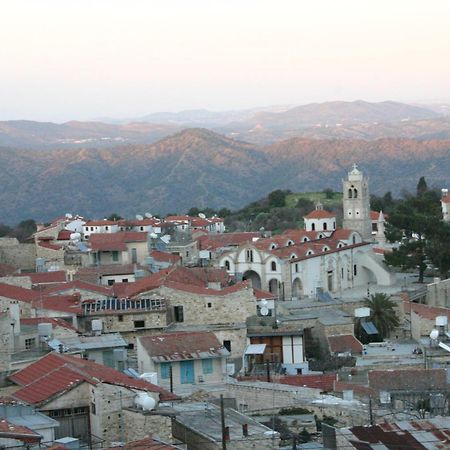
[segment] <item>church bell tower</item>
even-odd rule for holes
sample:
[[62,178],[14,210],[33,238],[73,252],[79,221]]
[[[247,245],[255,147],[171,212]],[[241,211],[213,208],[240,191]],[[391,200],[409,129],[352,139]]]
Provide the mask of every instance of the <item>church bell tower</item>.
[[347,179],[343,179],[343,228],[357,231],[361,236],[364,241],[372,241],[372,229],[370,213],[370,196],[368,186],[368,180],[358,169],[355,163],[352,170],[348,174]]

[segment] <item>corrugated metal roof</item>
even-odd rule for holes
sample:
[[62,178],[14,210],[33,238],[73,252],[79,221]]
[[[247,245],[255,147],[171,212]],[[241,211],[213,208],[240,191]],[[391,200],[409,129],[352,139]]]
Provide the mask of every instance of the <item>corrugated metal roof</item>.
[[97,336],[79,336],[65,337],[57,339],[53,339],[47,343],[48,345],[56,350],[58,349],[60,344],[69,349],[85,350],[118,347],[126,347],[127,343],[119,333],[114,333],[110,334],[104,334]]

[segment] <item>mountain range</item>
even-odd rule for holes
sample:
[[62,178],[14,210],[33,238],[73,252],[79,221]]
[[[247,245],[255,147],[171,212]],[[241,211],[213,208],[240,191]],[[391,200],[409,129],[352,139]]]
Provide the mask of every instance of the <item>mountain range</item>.
[[278,188],[300,191],[322,190],[326,188],[341,190],[341,180],[355,161],[370,178],[370,188],[373,193],[382,194],[388,191],[398,194],[401,189],[414,189],[420,176],[425,176],[430,186],[448,187],[450,168],[450,139],[417,140],[393,138],[372,140],[314,139],[296,137],[264,146],[239,141],[205,129],[194,128],[184,130],[151,144],[134,144],[105,148],[67,148],[31,150],[0,147],[0,222],[11,224],[27,218],[45,221],[65,212],[78,213],[97,218],[116,212],[127,217],[148,211],[154,214],[185,211],[191,207],[238,208]]
[[206,128],[234,139],[265,146],[281,140],[297,137],[320,139],[377,139],[389,137],[399,137],[415,139],[450,139],[450,118],[444,105],[418,106],[389,101],[376,103],[361,101],[353,102],[334,102],[318,103],[300,106],[279,106],[232,111],[215,112],[204,110],[183,111],[176,113],[156,113],[126,121],[117,122],[111,119],[103,119],[110,122],[85,122],[73,121],[60,124],[45,122],[21,121],[0,121],[0,146],[35,149],[102,148],[132,144],[151,144],[186,128]]

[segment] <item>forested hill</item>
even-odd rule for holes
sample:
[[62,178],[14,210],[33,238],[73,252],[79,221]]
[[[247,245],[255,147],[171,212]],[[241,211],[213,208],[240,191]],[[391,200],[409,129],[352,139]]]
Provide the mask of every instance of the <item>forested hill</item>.
[[4,148],[0,149],[0,222],[13,224],[30,217],[44,221],[65,212],[75,212],[94,217],[101,217],[113,211],[127,216],[146,211],[160,214],[170,211],[185,211],[192,206],[236,209],[276,189],[290,189],[294,191],[320,191],[328,187],[339,192],[341,188],[341,180],[355,161],[370,178],[370,188],[373,193],[383,193],[390,190],[397,194],[401,189],[413,189],[420,176],[425,176],[431,186],[448,186],[450,169],[450,140],[419,141],[400,139],[385,139],[372,141],[354,140],[318,140],[295,138],[264,147],[233,140],[205,129],[188,129],[150,145],[137,145],[100,149],[75,149],[30,151]]

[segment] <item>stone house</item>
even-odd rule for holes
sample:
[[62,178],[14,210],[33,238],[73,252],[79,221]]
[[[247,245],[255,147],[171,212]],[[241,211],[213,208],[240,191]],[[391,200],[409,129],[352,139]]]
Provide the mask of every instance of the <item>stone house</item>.
[[142,263],[149,254],[148,243],[148,233],[142,232],[136,232],[127,231],[108,234],[91,234],[89,240],[91,255],[90,264],[95,265],[101,265],[116,264],[121,265]]
[[104,446],[120,440],[125,425],[122,419],[123,408],[134,406],[138,396],[144,394],[154,400],[153,404],[157,407],[158,403],[177,399],[177,397],[164,389],[140,379],[135,379],[115,370],[87,360],[64,354],[51,353],[9,377],[20,388],[13,393],[13,397],[34,406],[40,411],[58,421],[60,426],[56,429],[56,438],[71,436],[89,443],[93,435],[105,441]]
[[154,372],[158,375],[159,384],[163,386],[169,386],[171,377],[175,391],[181,385],[221,382],[226,372],[226,357],[230,354],[227,350],[212,332],[177,332],[141,337],[137,338],[137,348],[138,368],[141,373]]

